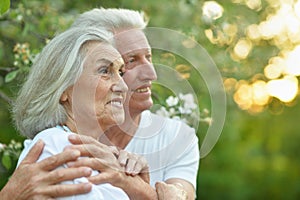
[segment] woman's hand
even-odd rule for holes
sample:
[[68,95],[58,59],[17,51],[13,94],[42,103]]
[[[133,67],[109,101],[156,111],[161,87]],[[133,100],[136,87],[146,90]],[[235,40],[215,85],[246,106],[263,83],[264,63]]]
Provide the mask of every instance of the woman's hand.
[[116,155],[121,166],[126,171],[124,172],[128,175],[134,176],[138,175],[147,183],[151,182],[150,181],[149,171],[149,167],[146,159],[142,156],[136,154],[130,153],[124,150],[119,150],[119,151],[118,155]]
[[[147,162],[145,158],[136,154],[129,153],[123,150],[118,150],[116,147],[103,144],[91,137],[82,135],[74,135],[69,135],[70,142],[74,144],[68,148],[70,148],[79,150],[81,152],[81,156],[90,157],[88,158],[81,158],[75,162],[69,163],[70,168],[71,167],[88,166],[95,170],[101,171],[100,175],[94,176],[88,179],[95,184],[103,183],[104,180],[111,183],[116,182],[116,177],[120,177],[120,173],[127,175],[134,176],[138,175],[143,180],[148,183],[150,181]],[[111,178],[114,180],[109,180]]]

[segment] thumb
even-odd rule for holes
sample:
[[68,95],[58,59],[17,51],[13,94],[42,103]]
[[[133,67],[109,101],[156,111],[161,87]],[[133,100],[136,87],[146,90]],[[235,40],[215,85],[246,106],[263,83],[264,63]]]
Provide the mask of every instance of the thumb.
[[164,189],[165,183],[163,182],[156,182],[155,185],[156,191],[158,198],[158,200],[163,200],[164,198],[164,193],[165,195]]

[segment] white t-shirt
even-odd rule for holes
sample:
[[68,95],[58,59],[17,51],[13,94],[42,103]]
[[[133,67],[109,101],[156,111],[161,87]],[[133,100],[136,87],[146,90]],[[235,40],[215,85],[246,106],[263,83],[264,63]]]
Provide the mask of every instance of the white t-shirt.
[[[18,166],[20,163],[28,153],[29,151],[38,140],[41,139],[44,141],[45,145],[42,153],[38,160],[39,161],[56,154],[62,152],[65,147],[71,144],[68,139],[68,135],[73,134],[72,132],[66,132],[59,126],[47,129],[39,133],[35,136],[33,140],[25,140],[24,145],[25,146],[19,158]],[[60,198],[57,199],[64,200],[90,200],[88,199],[107,200],[109,199],[114,200],[129,200],[129,198],[125,192],[119,188],[115,187],[110,184],[106,183],[107,184],[92,185],[92,189],[89,193],[78,195]],[[78,178],[71,181],[67,181],[61,183],[63,184],[75,184],[79,183],[88,182],[88,180],[84,177]],[[95,170],[92,171],[92,176],[99,174],[99,172]],[[68,168],[64,165],[58,168]]]
[[171,178],[179,178],[190,182],[196,189],[196,182],[200,156],[199,157],[198,139],[195,134],[195,130],[180,121],[162,117],[152,113],[148,110],[143,112],[137,132],[126,147],[125,150],[144,156],[148,162],[150,170],[150,183],[153,187],[157,181],[165,181]]
[[[144,156],[148,161],[150,172],[150,184],[154,187],[155,183],[159,181],[165,181],[171,178],[179,178],[190,182],[196,189],[196,181],[199,162],[199,157],[198,138],[196,137],[194,129],[179,121],[161,117],[157,115],[153,114],[149,111],[143,111],[138,130],[135,135],[126,147],[125,150]],[[19,158],[18,165],[24,158],[35,143],[40,139],[44,140],[45,145],[44,149],[38,161],[39,161],[62,152],[65,147],[72,144],[68,140],[68,135],[73,133],[64,131],[60,126],[47,129],[37,134],[33,140],[25,140],[24,145],[24,149]],[[100,199],[121,199],[119,200],[129,199],[124,191],[109,184],[102,184],[98,185],[93,185],[92,191],[86,194],[78,195],[70,197],[58,198],[63,200]],[[72,181],[61,182],[64,184],[74,184],[82,182],[87,182],[87,178],[83,177]],[[100,172],[94,170],[92,176],[97,174]],[[60,167],[67,167],[66,164]]]

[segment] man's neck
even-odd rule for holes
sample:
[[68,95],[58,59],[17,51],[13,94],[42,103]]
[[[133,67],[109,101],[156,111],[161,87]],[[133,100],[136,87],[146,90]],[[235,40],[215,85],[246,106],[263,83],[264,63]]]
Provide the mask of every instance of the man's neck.
[[117,125],[110,128],[107,131],[106,130],[104,135],[107,137],[103,138],[105,137],[100,138],[100,142],[110,145],[113,145],[119,147],[117,148],[125,149],[126,147],[134,136],[135,135],[138,128],[140,122],[141,114],[140,114],[133,117],[125,117],[126,120],[125,121],[122,125]]

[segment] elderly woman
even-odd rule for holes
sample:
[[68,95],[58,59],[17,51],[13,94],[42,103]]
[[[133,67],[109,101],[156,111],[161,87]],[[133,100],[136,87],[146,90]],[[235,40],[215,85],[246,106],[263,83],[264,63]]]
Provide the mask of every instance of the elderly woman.
[[[45,146],[39,160],[55,155],[65,150],[71,144],[67,137],[74,134],[90,136],[98,140],[105,130],[114,125],[122,123],[124,119],[124,113],[123,104],[127,87],[122,78],[124,64],[120,55],[106,39],[112,37],[108,32],[92,28],[85,29],[70,29],[58,35],[46,45],[35,61],[27,80],[21,89],[17,98],[13,109],[14,119],[17,129],[24,135],[31,139],[25,141],[25,147],[19,159],[19,164],[38,140],[44,140]],[[89,182],[89,178],[97,176],[101,178],[109,174],[109,178],[105,178],[106,183],[92,186],[92,191],[86,194],[68,197],[65,199],[114,199],[143,198],[141,194],[135,191],[134,185],[148,184],[143,179],[148,180],[147,176],[132,176],[147,168],[144,160],[139,161],[135,155],[133,162],[128,153],[124,154],[115,149],[99,143],[100,148],[93,152],[86,152],[86,155],[81,153],[81,159],[90,159],[85,156],[92,154],[99,159],[91,160],[100,164],[101,172],[87,168],[85,169],[91,171],[91,177],[83,177],[63,183],[72,184],[83,182]],[[73,164],[69,162],[69,166],[63,165],[58,168],[67,168]],[[131,163],[130,170],[126,167],[126,163]],[[75,155],[79,151],[70,151]]]

